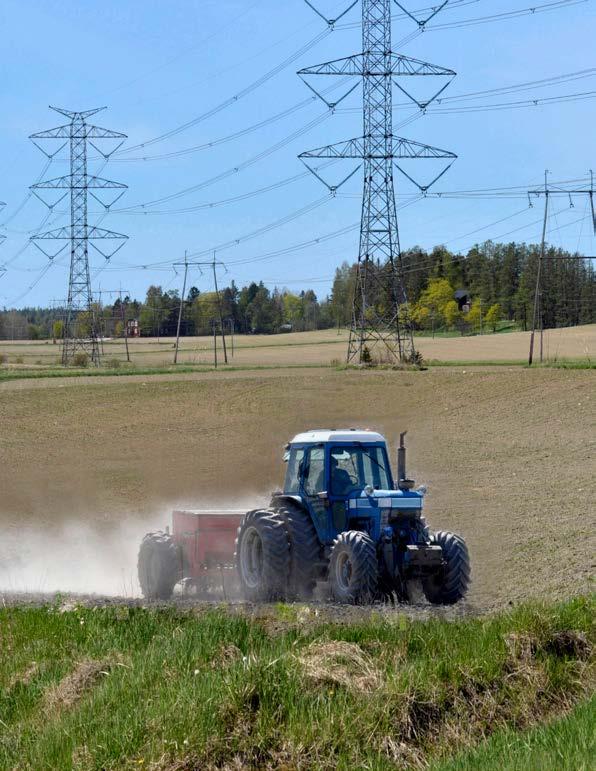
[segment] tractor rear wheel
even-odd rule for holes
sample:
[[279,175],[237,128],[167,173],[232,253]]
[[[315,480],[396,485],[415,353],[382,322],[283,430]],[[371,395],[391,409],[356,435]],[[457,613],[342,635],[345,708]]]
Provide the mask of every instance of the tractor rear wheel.
[[276,512],[285,518],[290,544],[290,592],[292,596],[303,599],[308,599],[312,596],[317,578],[320,574],[322,561],[321,552],[321,545],[309,512],[297,503],[289,500],[277,503],[274,498],[272,504]]
[[469,587],[471,570],[468,550],[465,541],[461,536],[445,531],[439,531],[433,535],[433,543],[441,546],[443,551],[443,568],[438,574],[425,578],[422,582],[424,593],[428,601],[434,604],[451,605],[456,603],[464,597]]
[[148,599],[157,599],[168,600],[172,595],[175,584],[181,579],[181,566],[179,549],[174,542],[172,536],[162,531],[147,533],[142,542],[138,557],[138,574],[143,596]]
[[253,510],[245,515],[238,530],[236,542],[235,558],[242,591],[245,599],[252,602],[264,602],[285,598],[290,570],[290,555],[288,537],[284,518],[277,512],[270,510]]
[[377,594],[379,578],[379,570],[375,544],[368,534],[358,531],[347,531],[340,534],[334,542],[331,552],[329,567],[329,580],[333,599],[339,603],[354,604],[364,604],[372,602]]

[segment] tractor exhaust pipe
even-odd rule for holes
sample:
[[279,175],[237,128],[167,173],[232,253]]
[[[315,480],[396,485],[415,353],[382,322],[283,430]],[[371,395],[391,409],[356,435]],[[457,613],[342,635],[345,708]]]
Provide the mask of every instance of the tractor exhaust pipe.
[[400,442],[397,454],[397,467],[398,489],[403,490],[411,490],[414,486],[414,481],[407,479],[406,460],[406,454],[405,437],[408,431],[400,432]]
[[405,479],[406,479],[406,448],[404,439],[407,433],[407,431],[402,432],[404,433],[400,433],[400,442],[397,455],[397,471],[398,483]]

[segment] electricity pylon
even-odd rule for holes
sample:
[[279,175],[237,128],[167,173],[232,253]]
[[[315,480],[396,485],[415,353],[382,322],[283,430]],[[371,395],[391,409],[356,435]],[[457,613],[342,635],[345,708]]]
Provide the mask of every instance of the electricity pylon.
[[[86,119],[105,108],[79,112],[50,107],[71,120],[69,124],[35,134],[30,137],[36,146],[50,158],[69,144],[70,152],[70,174],[35,184],[30,189],[51,211],[70,193],[70,225],[33,236],[31,240],[51,261],[70,244],[70,271],[67,306],[63,332],[62,363],[69,366],[77,352],[87,353],[92,363],[99,367],[100,357],[97,321],[95,317],[89,267],[89,249],[90,245],[108,261],[123,245],[127,236],[88,224],[88,195],[92,196],[107,212],[124,193],[126,185],[88,174],[88,143],[107,161],[112,153],[120,147],[126,138],[124,134],[88,124]],[[49,255],[39,242],[49,240],[66,240],[64,246],[54,253]],[[66,140],[56,152],[49,154],[40,146],[39,140]],[[39,190],[67,190],[57,200],[50,204],[41,197]],[[114,189],[120,192],[109,203],[105,204],[93,190],[105,190]],[[95,242],[105,239],[119,241],[118,245],[109,252],[99,248]],[[109,153],[103,152],[98,145],[103,140],[112,140],[118,143]]]
[[[364,186],[359,253],[347,361],[361,363],[373,361],[412,362],[417,360],[403,275],[393,176],[394,166],[424,194],[449,168],[457,156],[451,152],[393,135],[393,83],[422,110],[441,94],[455,76],[455,71],[394,53],[391,47],[391,0],[362,0],[362,53],[303,69],[298,74],[303,78],[314,75],[359,76],[363,82],[363,136],[303,153],[299,157],[312,172],[334,192],[354,174],[357,168],[337,186],[327,185],[318,172],[308,164],[314,159],[360,159],[364,168]],[[417,99],[397,82],[404,76],[442,76],[446,81],[429,99]],[[424,185],[403,169],[403,159],[439,159],[445,167]],[[423,29],[430,17],[420,22],[398,3],[399,7]],[[441,6],[433,9],[433,16],[439,11]],[[331,28],[336,21],[327,19]],[[353,86],[339,101],[353,91]],[[308,5],[321,15],[308,0]]]

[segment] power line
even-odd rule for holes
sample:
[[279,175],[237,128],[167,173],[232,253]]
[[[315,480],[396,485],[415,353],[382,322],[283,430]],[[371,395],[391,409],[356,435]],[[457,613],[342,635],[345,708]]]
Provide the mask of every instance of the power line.
[[[216,147],[243,137],[260,129],[271,125],[316,102],[318,97],[314,95],[287,108],[243,129],[206,142],[179,150],[153,155],[145,155],[133,157],[119,157],[114,160],[121,162],[145,162],[171,159],[182,157]],[[342,83],[340,82],[327,89],[325,93],[330,93],[341,87]]]
[[330,111],[318,116],[277,142],[243,162],[200,183],[150,201],[140,203],[114,210],[120,213],[150,207],[176,199],[200,190],[241,172],[288,145],[294,140],[306,133],[315,126],[320,124],[329,117]]
[[542,97],[516,101],[512,102],[504,102],[485,105],[453,107],[436,108],[426,111],[430,114],[462,114],[476,112],[496,111],[541,106],[594,99],[596,96],[596,90],[592,91],[561,95],[550,97]]
[[[448,11],[453,10],[458,10],[462,7],[470,5],[476,5],[483,0],[450,0],[452,1],[444,5],[444,10]],[[412,15],[416,16],[427,13],[434,13],[440,5],[439,1],[435,5],[419,8],[412,11]],[[335,29],[351,29],[360,27],[360,22],[346,22],[339,25],[335,25]],[[391,21],[397,21],[403,19],[407,19],[411,14],[403,12],[391,16]]]
[[232,19],[219,27],[210,34],[203,38],[197,43],[172,57],[165,62],[157,66],[145,71],[139,76],[114,88],[108,93],[112,94],[127,88],[164,69],[190,53],[200,49],[208,42],[227,30],[238,22],[243,17],[259,5],[259,2],[254,2],[232,15]]
[[165,140],[185,131],[212,117],[228,107],[235,104],[243,98],[259,88],[286,68],[328,35],[330,31],[326,30],[317,35],[273,68],[265,73],[243,89],[214,107],[189,121],[144,142],[133,145],[119,153],[119,155],[127,155],[131,152],[144,148]]
[[432,24],[426,27],[426,31],[433,31],[460,28],[508,20],[525,16],[534,16],[540,13],[552,11],[588,2],[588,0],[558,0],[555,2],[550,2],[532,6],[521,9],[480,17],[474,17],[467,19],[439,24]]
[[[24,208],[28,202],[33,197],[33,193],[30,188],[28,192],[10,216],[0,223],[0,227],[5,227],[10,222],[15,219]],[[35,181],[38,182],[42,180],[49,168],[53,160],[53,156],[49,156],[39,175]]]

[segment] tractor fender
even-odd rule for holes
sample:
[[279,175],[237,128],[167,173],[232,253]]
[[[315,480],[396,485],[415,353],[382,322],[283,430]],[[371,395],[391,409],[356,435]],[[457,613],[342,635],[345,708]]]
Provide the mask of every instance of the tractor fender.
[[289,494],[279,493],[275,493],[272,495],[271,504],[272,506],[281,503],[279,502],[289,501],[293,502],[305,508],[303,500],[300,495]]

